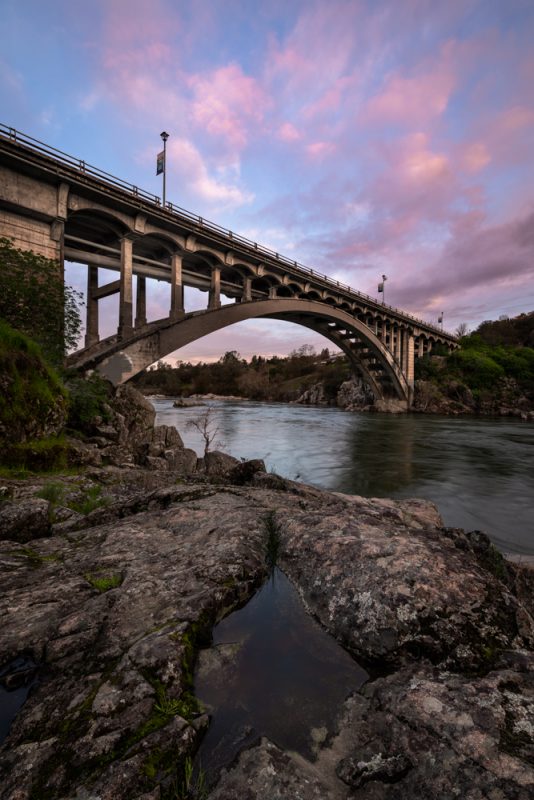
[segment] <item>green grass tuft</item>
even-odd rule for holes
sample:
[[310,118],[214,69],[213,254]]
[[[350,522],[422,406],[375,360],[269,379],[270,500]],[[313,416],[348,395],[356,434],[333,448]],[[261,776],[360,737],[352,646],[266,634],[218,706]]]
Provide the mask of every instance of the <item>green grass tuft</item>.
[[107,576],[99,576],[95,574],[87,573],[84,576],[85,580],[94,588],[98,591],[102,593],[114,588],[116,588],[122,584],[123,578],[121,574],[115,574]]

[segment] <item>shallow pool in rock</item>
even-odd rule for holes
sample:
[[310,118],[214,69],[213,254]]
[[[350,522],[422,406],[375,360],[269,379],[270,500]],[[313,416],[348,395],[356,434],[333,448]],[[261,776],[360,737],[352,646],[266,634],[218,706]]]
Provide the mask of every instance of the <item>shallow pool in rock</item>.
[[275,568],[270,578],[245,606],[229,615],[214,628],[212,646],[200,652],[195,677],[195,692],[211,716],[211,722],[195,761],[211,783],[221,768],[228,765],[243,748],[249,746],[261,736],[265,736],[283,749],[295,751],[308,759],[313,759],[319,747],[335,729],[336,719],[346,698],[363,685],[368,675],[350,656],[306,611],[295,589],[283,572]]
[[3,666],[0,670],[0,744],[7,737],[12,723],[27,698],[29,691],[36,682],[37,664],[30,658],[22,656]]

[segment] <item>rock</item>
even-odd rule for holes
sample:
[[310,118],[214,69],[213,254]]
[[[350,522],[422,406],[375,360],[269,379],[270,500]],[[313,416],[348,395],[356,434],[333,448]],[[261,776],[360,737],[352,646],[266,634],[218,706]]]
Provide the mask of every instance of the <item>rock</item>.
[[205,469],[210,478],[216,478],[225,477],[235,468],[240,465],[239,459],[219,451],[210,451],[203,457]]
[[261,459],[254,459],[242,462],[233,467],[228,474],[228,478],[229,482],[235,485],[243,485],[251,482],[258,473],[265,473],[266,469],[264,461]]
[[[265,574],[265,518],[273,514],[280,537],[280,565],[294,582],[308,608],[343,645],[380,673],[347,701],[334,738],[316,737],[316,762],[285,751],[265,739],[241,754],[234,766],[228,766],[210,795],[213,800],[320,798],[324,800],[419,800],[423,797],[508,798],[528,800],[534,786],[534,666],[531,612],[515,595],[528,595],[530,584],[519,566],[499,564],[481,533],[442,528],[435,506],[424,501],[374,500],[329,493],[256,471],[250,485],[164,484],[165,473],[113,470],[106,490],[125,493],[110,506],[93,510],[75,531],[38,540],[29,548],[14,549],[12,541],[0,542],[0,668],[23,655],[40,667],[40,679],[23,705],[0,752],[1,799],[24,798],[126,800],[157,797],[163,775],[167,775],[165,793],[199,743],[207,720],[191,700],[192,649],[205,639],[215,621],[250,596]],[[133,494],[134,475],[143,476],[157,488]],[[220,657],[230,667],[233,654],[228,648]],[[92,474],[105,477],[109,471],[98,469]]]
[[160,455],[166,450],[173,448],[183,448],[184,446],[180,435],[174,426],[160,425],[154,427],[149,446],[149,455]]
[[50,503],[44,499],[36,498],[29,498],[17,503],[5,502],[0,507],[0,539],[15,541],[25,543],[38,538],[46,537],[50,531]]
[[[308,607],[345,647],[366,663],[397,665],[407,658],[424,656],[449,668],[476,670],[486,665],[498,651],[513,648],[521,639],[519,628],[524,629],[524,621],[516,599],[500,580],[482,567],[467,536],[449,538],[446,531],[426,526],[427,514],[420,525],[412,505],[404,510],[403,503],[357,498],[343,499],[338,495],[340,506],[326,506],[320,514],[312,512],[299,519],[279,513],[279,524],[286,530],[280,564],[297,584]],[[529,642],[534,634],[534,627],[531,619],[528,632]]]
[[273,743],[263,738],[258,745],[245,751],[239,756],[236,766],[222,774],[220,781],[214,791],[209,794],[210,800],[283,800],[333,800],[332,794],[313,772],[313,768],[306,769],[304,765],[280,749]]
[[373,406],[375,399],[374,395],[366,383],[360,378],[353,377],[349,380],[342,383],[337,393],[336,402],[339,407],[349,411],[362,410],[366,410]]
[[319,382],[314,384],[304,391],[294,403],[299,404],[325,406],[330,405],[330,402],[326,395],[323,382]]
[[112,407],[115,418],[111,423],[118,426],[119,434],[119,442],[128,444],[131,448],[135,448],[138,444],[151,440],[153,435],[155,416],[155,411],[151,403],[139,392],[128,384],[122,384],[116,388],[112,403]]
[[194,450],[184,448],[174,448],[176,449],[165,450],[162,457],[166,461],[169,470],[172,470],[180,474],[188,475],[192,474],[196,471],[197,463],[197,456]]
[[[67,440],[67,461],[70,466],[100,466],[102,462],[102,455],[96,442],[91,443],[70,437]],[[103,442],[104,446],[108,445],[108,441],[104,439]]]
[[511,798],[527,800],[534,785],[532,758],[534,754],[534,681],[531,670],[519,673],[514,670],[491,672],[486,677],[467,677],[444,672],[428,666],[413,666],[369,684],[361,695],[351,698],[346,705],[346,715],[341,724],[344,754],[337,766],[337,774],[354,792],[348,797],[366,800],[415,800],[422,797]]

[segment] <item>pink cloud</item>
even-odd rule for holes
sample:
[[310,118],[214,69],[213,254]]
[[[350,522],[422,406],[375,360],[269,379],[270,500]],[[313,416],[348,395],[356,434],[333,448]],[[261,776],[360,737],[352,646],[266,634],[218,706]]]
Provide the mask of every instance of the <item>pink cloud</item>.
[[399,123],[409,127],[421,125],[443,115],[446,110],[456,84],[456,79],[452,65],[453,44],[449,43],[444,49],[437,63],[424,63],[419,65],[414,75],[407,77],[400,73],[392,73],[387,77],[382,90],[370,98],[362,112],[363,119],[373,124]]
[[320,160],[330,155],[335,151],[335,147],[332,142],[319,141],[308,144],[306,147],[306,152],[309,157],[315,160]]
[[296,127],[292,123],[286,122],[279,126],[277,133],[278,138],[286,142],[292,142],[297,141],[302,138],[302,135]]
[[246,145],[251,127],[260,125],[265,113],[271,102],[267,94],[255,79],[244,74],[240,66],[236,64],[230,64],[207,74],[191,75],[188,79],[188,83],[193,92],[191,110],[195,123],[213,136],[221,137],[231,146],[238,151]]
[[189,140],[183,138],[170,140],[167,146],[169,151],[169,162],[171,166],[199,197],[211,203],[215,203],[220,207],[234,207],[243,205],[252,201],[254,196],[234,183],[228,183],[219,178],[212,177],[205,162],[197,148]]

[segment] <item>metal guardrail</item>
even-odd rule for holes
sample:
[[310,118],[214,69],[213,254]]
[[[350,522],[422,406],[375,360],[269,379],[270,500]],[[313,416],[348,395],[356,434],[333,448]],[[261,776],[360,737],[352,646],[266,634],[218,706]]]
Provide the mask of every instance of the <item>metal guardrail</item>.
[[52,158],[77,171],[83,176],[89,176],[128,193],[137,199],[150,203],[165,212],[170,212],[173,216],[195,224],[203,230],[221,235],[258,253],[268,256],[283,265],[325,282],[337,290],[342,290],[413,321],[451,338],[456,338],[432,324],[390,305],[380,303],[374,298],[296,261],[288,259],[277,252],[193,213],[169,201],[163,206],[160,197],[152,194],[134,185],[62,151],[25,134],[0,122],[0,137]]

